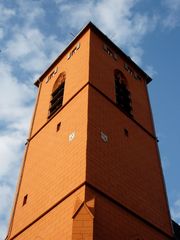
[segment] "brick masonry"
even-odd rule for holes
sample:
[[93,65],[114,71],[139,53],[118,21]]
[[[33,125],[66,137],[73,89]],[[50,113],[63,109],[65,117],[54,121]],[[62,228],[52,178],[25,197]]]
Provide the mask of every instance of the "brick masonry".
[[[33,119],[18,186],[7,239],[28,240],[54,240],[58,239],[67,240],[102,240],[131,239],[140,240],[147,239],[151,240],[172,239],[172,232],[168,206],[160,161],[147,90],[147,75],[141,70],[95,27],[90,23],[85,28],[44,74],[36,84],[40,86]],[[127,79],[128,88],[132,96],[133,117],[129,116],[115,105],[114,69],[120,69]],[[53,86],[60,72],[65,72],[66,76],[63,105],[49,120],[48,113]],[[132,72],[128,72],[123,66],[127,62],[133,72],[137,73],[140,79],[134,79]],[[106,43],[111,50],[109,55],[103,48]]]

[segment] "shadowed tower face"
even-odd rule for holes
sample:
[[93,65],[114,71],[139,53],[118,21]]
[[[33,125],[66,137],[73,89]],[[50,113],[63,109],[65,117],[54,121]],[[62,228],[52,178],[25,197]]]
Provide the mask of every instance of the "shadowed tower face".
[[38,80],[35,84],[39,89],[29,137],[26,147],[25,154],[8,232],[7,239],[28,240],[60,240],[117,240],[122,239],[147,240],[165,240],[172,239],[172,230],[162,172],[147,90],[147,85],[152,79],[141,69],[100,31],[90,22]]

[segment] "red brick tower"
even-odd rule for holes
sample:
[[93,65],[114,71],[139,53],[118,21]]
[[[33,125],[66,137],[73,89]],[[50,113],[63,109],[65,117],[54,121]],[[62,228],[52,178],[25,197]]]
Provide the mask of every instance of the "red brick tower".
[[90,22],[35,83],[39,90],[29,138],[26,147],[25,155],[18,186],[7,238],[9,240],[129,240],[167,240],[172,239],[172,229],[159,155],[147,90],[147,84],[151,81],[150,77],[99,30]]

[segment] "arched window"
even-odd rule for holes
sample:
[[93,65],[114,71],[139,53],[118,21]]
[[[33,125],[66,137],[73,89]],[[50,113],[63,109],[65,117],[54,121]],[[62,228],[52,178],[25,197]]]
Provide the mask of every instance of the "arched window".
[[132,113],[131,98],[130,93],[127,87],[127,81],[124,75],[120,70],[116,69],[114,72],[115,86],[116,100],[116,104],[121,108],[127,113],[131,115],[132,115]]
[[63,102],[64,88],[66,75],[65,72],[61,72],[63,73],[60,73],[57,79],[54,84],[51,96],[50,106],[49,110],[49,114],[48,117],[50,117],[61,107]]

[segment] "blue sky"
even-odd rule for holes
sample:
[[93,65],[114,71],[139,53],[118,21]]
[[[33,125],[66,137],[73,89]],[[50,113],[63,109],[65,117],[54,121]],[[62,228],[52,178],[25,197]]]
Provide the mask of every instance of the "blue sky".
[[77,34],[84,25],[91,21],[99,28],[151,76],[153,80],[148,86],[157,135],[160,141],[159,146],[172,217],[180,224],[180,177],[179,173],[180,165],[180,96],[179,92],[180,86],[180,62],[179,58],[180,52],[180,0],[85,0],[70,1],[62,0],[0,0],[0,77],[0,94],[1,98],[0,105],[0,200],[0,239],[4,238],[10,213],[19,170],[23,155],[24,145],[28,136],[28,131],[37,89],[33,85],[33,83],[74,37],[69,33]]

